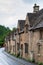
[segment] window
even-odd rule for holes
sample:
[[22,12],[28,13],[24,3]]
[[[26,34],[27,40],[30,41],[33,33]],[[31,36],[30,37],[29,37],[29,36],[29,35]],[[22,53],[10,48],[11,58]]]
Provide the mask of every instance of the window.
[[43,39],[43,31],[41,29],[40,32],[40,39]]
[[13,52],[15,52],[15,46],[13,46]]
[[18,42],[17,44],[17,50],[19,50],[19,46],[20,46]]
[[29,44],[25,43],[25,53],[28,53],[28,45]]
[[26,33],[28,33],[28,25],[26,25]]
[[40,52],[40,43],[38,43],[38,55]]
[[21,50],[23,50],[23,44],[21,44]]

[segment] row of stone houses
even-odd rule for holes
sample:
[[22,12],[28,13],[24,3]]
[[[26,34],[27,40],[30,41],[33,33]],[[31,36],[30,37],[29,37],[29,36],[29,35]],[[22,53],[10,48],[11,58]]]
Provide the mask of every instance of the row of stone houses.
[[25,20],[18,20],[18,23],[17,28],[15,33],[14,31],[9,34],[5,39],[6,49],[6,51],[13,53],[17,55],[18,54],[20,54],[20,57],[27,59],[33,60],[34,58],[35,62],[43,62],[43,9],[39,10],[39,6],[38,6],[35,4],[33,8],[34,9],[33,13],[27,13],[26,18]]
[[14,53],[15,55],[15,41],[14,36],[15,38],[14,34],[15,35],[14,31],[12,32],[11,32],[6,36],[5,41],[5,50],[10,53],[13,54]]

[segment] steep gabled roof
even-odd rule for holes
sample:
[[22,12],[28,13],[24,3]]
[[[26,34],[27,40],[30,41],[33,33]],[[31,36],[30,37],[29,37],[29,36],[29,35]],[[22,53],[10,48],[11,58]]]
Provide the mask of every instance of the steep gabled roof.
[[24,28],[25,24],[25,20],[18,20],[18,23],[20,27],[20,31],[22,31]]
[[36,13],[27,13],[27,14],[29,21],[31,27],[38,23],[40,19],[40,17],[43,13],[43,9],[42,9]]
[[36,29],[43,28],[43,21],[42,21],[33,28]]

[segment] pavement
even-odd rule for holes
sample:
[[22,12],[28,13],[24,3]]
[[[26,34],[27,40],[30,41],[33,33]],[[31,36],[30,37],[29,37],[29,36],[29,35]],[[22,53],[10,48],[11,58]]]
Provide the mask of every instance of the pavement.
[[0,65],[35,65],[37,64],[30,63],[22,59],[17,58],[11,55],[4,51],[4,48],[0,48]]

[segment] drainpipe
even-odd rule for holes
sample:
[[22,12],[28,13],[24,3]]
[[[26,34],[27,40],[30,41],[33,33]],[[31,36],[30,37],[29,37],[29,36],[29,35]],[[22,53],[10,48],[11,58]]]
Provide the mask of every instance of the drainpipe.
[[14,50],[16,56],[16,39],[14,40],[15,46],[14,45],[15,52]]
[[19,48],[20,56],[21,58],[21,50],[20,39],[20,32],[19,35]]
[[14,47],[15,51],[15,56],[16,54],[16,34],[14,34],[14,39],[15,47],[14,45],[15,49]]

